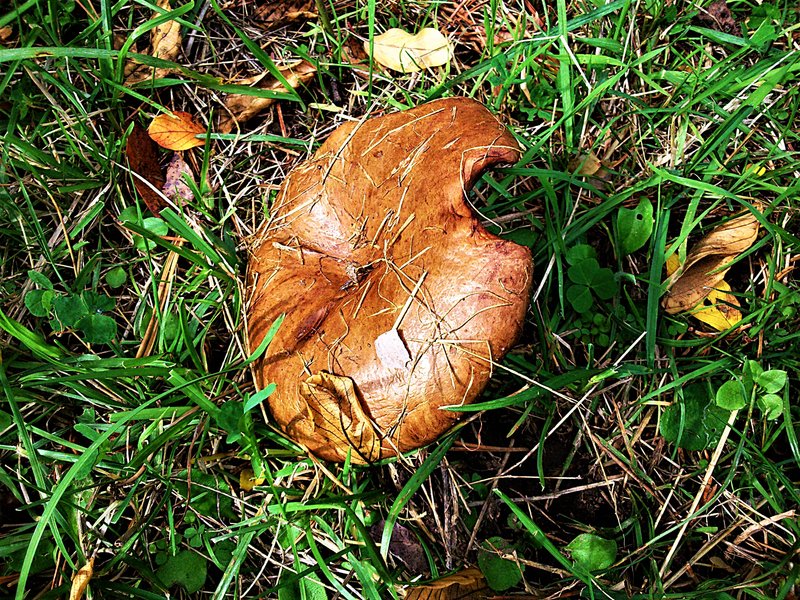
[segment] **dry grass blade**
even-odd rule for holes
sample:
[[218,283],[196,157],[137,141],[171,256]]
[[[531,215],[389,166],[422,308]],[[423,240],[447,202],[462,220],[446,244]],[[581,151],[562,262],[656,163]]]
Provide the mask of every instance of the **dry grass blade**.
[[73,577],[69,596],[69,600],[80,600],[83,596],[93,575],[94,558],[92,556],[84,566],[79,569],[77,573]]

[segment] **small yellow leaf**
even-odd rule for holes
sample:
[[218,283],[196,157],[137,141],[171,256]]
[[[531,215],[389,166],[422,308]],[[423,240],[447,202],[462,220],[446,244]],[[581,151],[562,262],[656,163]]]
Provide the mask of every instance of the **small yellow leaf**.
[[598,172],[602,166],[600,159],[592,152],[589,152],[578,155],[569,162],[568,167],[569,172],[582,176],[591,176]]
[[[436,29],[430,28],[423,28],[415,36],[401,29],[393,28],[374,38],[372,59],[386,68],[403,73],[409,73],[418,71],[422,69],[445,65],[452,59],[453,53],[452,46],[444,35]],[[369,42],[365,42],[365,50],[369,53]]]
[[196,135],[206,133],[205,128],[194,120],[192,114],[176,111],[171,114],[162,114],[157,116],[148,128],[148,134],[158,145],[171,150],[180,151],[204,145],[205,141],[196,137]]
[[667,276],[670,277],[680,268],[680,259],[677,253],[673,253],[666,259],[665,268]]
[[694,309],[723,280],[733,261],[757,240],[759,229],[759,222],[753,214],[748,212],[727,222],[713,230],[692,248],[683,264],[671,275],[668,282],[669,292],[661,303],[667,313],[673,314]]
[[93,575],[94,557],[91,557],[87,563],[73,576],[69,597],[69,600],[80,600],[82,597]]
[[709,325],[717,331],[725,331],[739,323],[742,318],[737,298],[731,294],[731,286],[724,280],[718,283],[716,288],[711,290],[703,303],[690,313],[695,318]]
[[492,594],[486,583],[484,576],[478,568],[471,567],[424,585],[406,588],[405,600],[475,600],[487,598]]
[[266,478],[262,477],[256,477],[254,473],[251,469],[245,469],[241,471],[239,480],[240,488],[245,491],[251,491],[255,487],[263,484]]

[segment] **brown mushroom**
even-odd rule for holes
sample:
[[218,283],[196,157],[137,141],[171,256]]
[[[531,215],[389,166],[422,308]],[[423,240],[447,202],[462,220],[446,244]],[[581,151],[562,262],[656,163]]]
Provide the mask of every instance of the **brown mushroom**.
[[250,351],[258,347],[274,320],[285,312],[285,321],[255,369],[257,385],[278,384],[269,401],[273,417],[289,436],[323,459],[369,462],[428,444],[453,425],[459,413],[439,409],[472,402],[486,386],[494,363],[504,356],[520,333],[529,299],[532,265],[530,250],[487,232],[466,204],[466,193],[486,167],[518,159],[518,144],[501,123],[482,105],[466,98],[451,98],[337,128],[312,158],[292,170],[281,187],[269,219],[257,234],[248,269],[248,323]]

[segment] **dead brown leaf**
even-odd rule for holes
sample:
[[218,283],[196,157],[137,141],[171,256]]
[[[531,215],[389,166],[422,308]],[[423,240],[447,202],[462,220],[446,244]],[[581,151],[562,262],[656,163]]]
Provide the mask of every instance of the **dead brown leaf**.
[[697,19],[704,25],[710,28],[727,33],[733,33],[736,29],[736,23],[728,6],[726,0],[715,0],[706,9],[701,8]]
[[312,19],[317,17],[314,0],[268,0],[257,8],[253,16],[261,24],[268,30],[278,27],[284,26],[300,19]]
[[157,116],[148,128],[148,135],[159,145],[169,150],[181,151],[204,145],[205,141],[195,136],[206,132],[205,128],[195,120],[194,116],[189,113],[181,111],[173,111],[172,114],[164,113]]
[[13,29],[9,26],[0,27],[0,44],[6,45],[8,41],[9,42],[13,35]]
[[352,448],[354,462],[373,462],[381,457],[381,445],[379,437],[372,423],[362,407],[355,390],[353,382],[351,378],[322,371],[301,382],[299,389],[300,397],[307,403],[309,413],[312,417],[315,429],[319,430],[319,436],[337,440],[341,448]]
[[144,129],[135,122],[131,133],[128,137],[126,145],[126,153],[129,165],[134,174],[133,181],[136,189],[150,211],[157,216],[165,205],[164,199],[152,188],[162,189],[165,179],[159,163],[155,144]]
[[477,600],[488,598],[492,593],[488,587],[481,571],[474,566],[425,585],[407,588],[405,600]]
[[670,287],[669,292],[662,302],[664,309],[671,314],[691,310],[706,298],[713,289],[718,288],[734,259],[751,246],[756,241],[759,230],[759,222],[753,214],[748,212],[727,222],[713,230],[691,249],[683,266],[674,273],[668,283]]
[[[399,523],[395,523],[392,528],[389,546],[389,552],[392,557],[404,565],[413,576],[429,577],[430,571],[424,549],[418,538],[412,530]],[[380,543],[386,520],[381,519],[371,526],[370,535],[376,543]]]
[[[155,26],[151,32],[150,55],[157,58],[173,61],[179,56],[181,50],[182,38],[180,30],[180,24],[176,21],[170,20]],[[148,80],[162,78],[171,73],[171,69],[158,67],[154,68],[149,66],[129,61],[125,68],[126,79],[124,84],[133,85]],[[169,0],[158,0],[157,5],[166,11],[172,10]],[[154,13],[154,17],[158,17],[159,13]]]
[[179,153],[175,153],[167,166],[166,175],[166,180],[162,190],[165,195],[170,198],[182,200],[185,202],[192,200],[193,196],[192,190],[185,181],[184,174],[189,180],[194,181],[194,177],[191,169]]
[[[353,67],[353,72],[363,78],[369,78],[369,57],[361,42],[351,37],[342,45],[341,52],[341,61],[348,64]],[[376,71],[383,71],[382,67],[378,64],[374,64]]]
[[[243,123],[266,109],[275,102],[275,98],[265,98],[241,94],[229,94],[225,101],[226,113],[221,114],[217,129],[222,133],[230,133],[235,123]],[[300,61],[280,69],[281,73],[291,88],[296,88],[312,79],[316,72],[316,67],[307,61]],[[249,86],[259,89],[277,91],[275,92],[286,91],[285,86],[267,72],[239,81],[237,85]]]
[[69,600],[80,600],[82,597],[93,575],[94,556],[73,576],[69,597]]
[[573,158],[568,165],[568,171],[576,175],[585,176],[591,176],[598,172],[602,167],[602,163],[595,153],[590,151],[590,152],[581,154]]

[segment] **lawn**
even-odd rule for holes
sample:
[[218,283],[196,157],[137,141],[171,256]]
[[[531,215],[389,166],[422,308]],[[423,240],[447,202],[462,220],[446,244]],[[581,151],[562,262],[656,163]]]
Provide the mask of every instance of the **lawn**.
[[[14,0],[0,12],[0,598],[267,598],[316,600],[342,598],[794,598],[797,591],[800,490],[800,287],[797,276],[800,191],[800,13],[795,2],[632,0],[537,1],[211,0]],[[460,424],[423,449],[367,466],[326,462],[306,453],[273,423],[264,392],[254,386],[255,359],[248,350],[246,269],[250,250],[289,170],[307,160],[336,127],[457,95],[477,99],[505,124],[520,146],[520,160],[483,173],[467,199],[488,231],[530,248],[535,266],[524,330],[475,404],[460,407]],[[386,67],[376,54],[390,28],[439,30],[450,42],[443,63],[406,73]],[[157,146],[153,120],[168,128]]]

